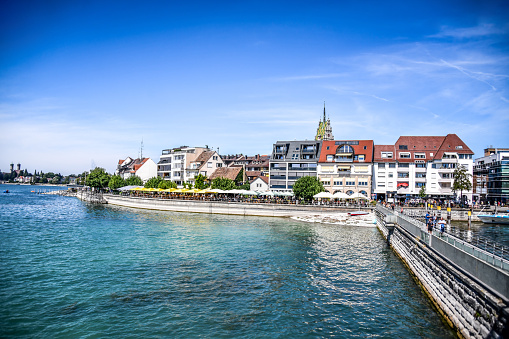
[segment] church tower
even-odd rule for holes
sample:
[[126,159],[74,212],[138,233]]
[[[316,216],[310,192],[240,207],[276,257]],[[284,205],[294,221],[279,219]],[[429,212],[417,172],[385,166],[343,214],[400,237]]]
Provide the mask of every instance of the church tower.
[[319,125],[317,129],[317,133],[315,137],[315,140],[334,140],[334,136],[332,134],[332,128],[330,124],[330,118],[326,120],[325,101],[324,104],[323,120],[324,121],[320,120]]

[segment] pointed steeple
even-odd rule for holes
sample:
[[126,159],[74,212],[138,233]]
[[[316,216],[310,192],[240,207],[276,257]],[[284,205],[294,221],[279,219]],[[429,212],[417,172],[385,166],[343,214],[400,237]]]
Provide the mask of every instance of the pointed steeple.
[[332,134],[332,129],[330,125],[330,118],[328,121],[326,116],[325,101],[324,101],[323,122],[320,119],[319,125],[317,129],[317,133],[315,137],[315,140],[334,140],[334,136]]

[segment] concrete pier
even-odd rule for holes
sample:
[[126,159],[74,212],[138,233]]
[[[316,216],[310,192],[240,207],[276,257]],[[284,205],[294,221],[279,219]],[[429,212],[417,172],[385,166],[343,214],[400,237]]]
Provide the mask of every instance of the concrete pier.
[[469,338],[498,338],[509,337],[509,278],[509,264],[505,259],[473,247],[449,235],[442,235],[437,232],[428,233],[423,223],[406,216],[396,214],[378,205],[376,211],[377,226],[383,236],[387,239],[390,246],[406,265],[416,281],[422,288],[450,326],[454,329],[460,337]]

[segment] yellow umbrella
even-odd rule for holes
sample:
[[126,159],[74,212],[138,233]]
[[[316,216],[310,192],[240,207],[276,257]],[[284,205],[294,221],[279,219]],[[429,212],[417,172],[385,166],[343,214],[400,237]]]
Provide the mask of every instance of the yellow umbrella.
[[188,190],[182,189],[174,189],[174,191],[172,192],[178,193],[182,193]]
[[136,190],[137,191],[142,190],[145,188],[143,187],[137,187],[130,189],[132,190]]
[[202,194],[217,193],[217,192],[212,191],[208,189],[202,189],[204,190],[200,190],[197,192],[196,193]]

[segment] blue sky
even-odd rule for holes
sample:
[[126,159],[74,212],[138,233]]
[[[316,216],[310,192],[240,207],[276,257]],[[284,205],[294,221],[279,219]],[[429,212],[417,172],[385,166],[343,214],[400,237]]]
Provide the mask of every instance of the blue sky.
[[218,147],[221,154],[269,154],[276,140],[313,139],[322,114],[324,100],[336,139],[372,139],[377,144],[394,144],[400,135],[444,135],[456,132],[479,157],[486,146],[509,147],[509,10],[504,1],[237,1],[233,2],[107,1],[1,1],[0,11],[0,170],[7,172],[10,162],[20,163],[23,169],[59,172],[63,174],[80,173],[98,165],[113,173],[118,159],[138,156],[141,140],[144,144],[143,155],[158,161],[161,150],[185,145]]

